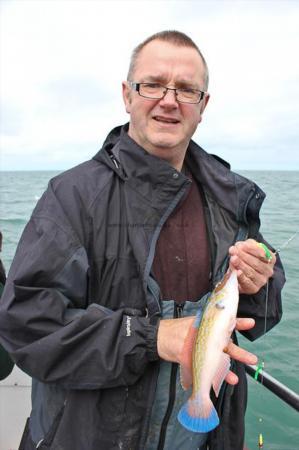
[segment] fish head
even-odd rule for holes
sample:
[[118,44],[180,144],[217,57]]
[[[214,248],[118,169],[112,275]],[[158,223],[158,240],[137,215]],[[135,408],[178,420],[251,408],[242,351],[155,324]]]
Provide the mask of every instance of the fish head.
[[234,309],[238,306],[239,295],[237,275],[236,271],[228,270],[220,282],[216,286],[213,291],[209,300],[210,305],[214,307],[219,311],[226,309]]

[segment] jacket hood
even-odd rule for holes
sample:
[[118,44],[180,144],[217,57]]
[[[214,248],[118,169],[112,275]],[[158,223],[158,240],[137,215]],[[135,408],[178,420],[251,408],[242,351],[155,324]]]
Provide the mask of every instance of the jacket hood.
[[[216,202],[231,213],[239,223],[243,221],[247,222],[253,220],[259,222],[259,213],[265,194],[254,182],[230,170],[229,164],[217,156],[209,154],[193,141],[191,140],[186,154],[185,163],[191,172],[196,181],[200,183],[205,193],[211,200]],[[150,183],[157,186],[163,185],[163,190],[177,190],[188,179],[183,173],[178,171],[165,161],[147,152],[133,140],[127,134],[129,123],[115,128],[108,134],[101,150],[95,155],[94,159],[107,165],[113,170],[124,180],[130,180],[142,188],[144,184]]]

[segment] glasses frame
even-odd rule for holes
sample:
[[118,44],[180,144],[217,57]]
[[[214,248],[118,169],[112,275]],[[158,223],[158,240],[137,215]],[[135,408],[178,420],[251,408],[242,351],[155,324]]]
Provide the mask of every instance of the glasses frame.
[[129,81],[129,83],[132,89],[136,91],[141,97],[154,100],[159,100],[163,99],[166,95],[168,91],[174,91],[176,100],[177,102],[187,104],[198,104],[203,100],[205,93],[207,92],[195,89],[193,90],[201,95],[197,102],[190,102],[178,100],[177,95],[178,97],[178,93],[176,92],[181,90],[181,88],[172,88],[161,85],[159,85],[165,89],[165,91],[161,97],[149,97],[141,94],[140,91],[140,86],[144,85],[153,84],[158,84],[160,83],[141,82],[137,82]]

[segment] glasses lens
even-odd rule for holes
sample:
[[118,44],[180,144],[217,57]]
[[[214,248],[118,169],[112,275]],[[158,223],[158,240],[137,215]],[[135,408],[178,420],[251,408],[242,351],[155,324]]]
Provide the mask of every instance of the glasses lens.
[[150,83],[140,83],[139,91],[140,95],[150,98],[162,98],[164,94],[165,88],[162,86],[158,84]]
[[[167,88],[159,84],[155,83],[139,83],[139,89],[138,91],[140,95],[147,98],[158,99],[163,98],[166,92]],[[176,91],[176,97],[177,101],[185,103],[199,103],[202,97],[202,93],[190,88],[176,89],[168,88]]]
[[201,97],[201,93],[193,90],[191,89],[177,89],[177,100],[182,102],[189,103],[198,103]]

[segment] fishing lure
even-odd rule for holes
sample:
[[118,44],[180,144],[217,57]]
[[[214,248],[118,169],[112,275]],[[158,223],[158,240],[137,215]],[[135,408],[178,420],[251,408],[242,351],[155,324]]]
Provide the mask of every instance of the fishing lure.
[[273,258],[272,255],[270,251],[266,245],[262,243],[257,243],[257,245],[263,249],[265,253],[265,257],[269,263]]

